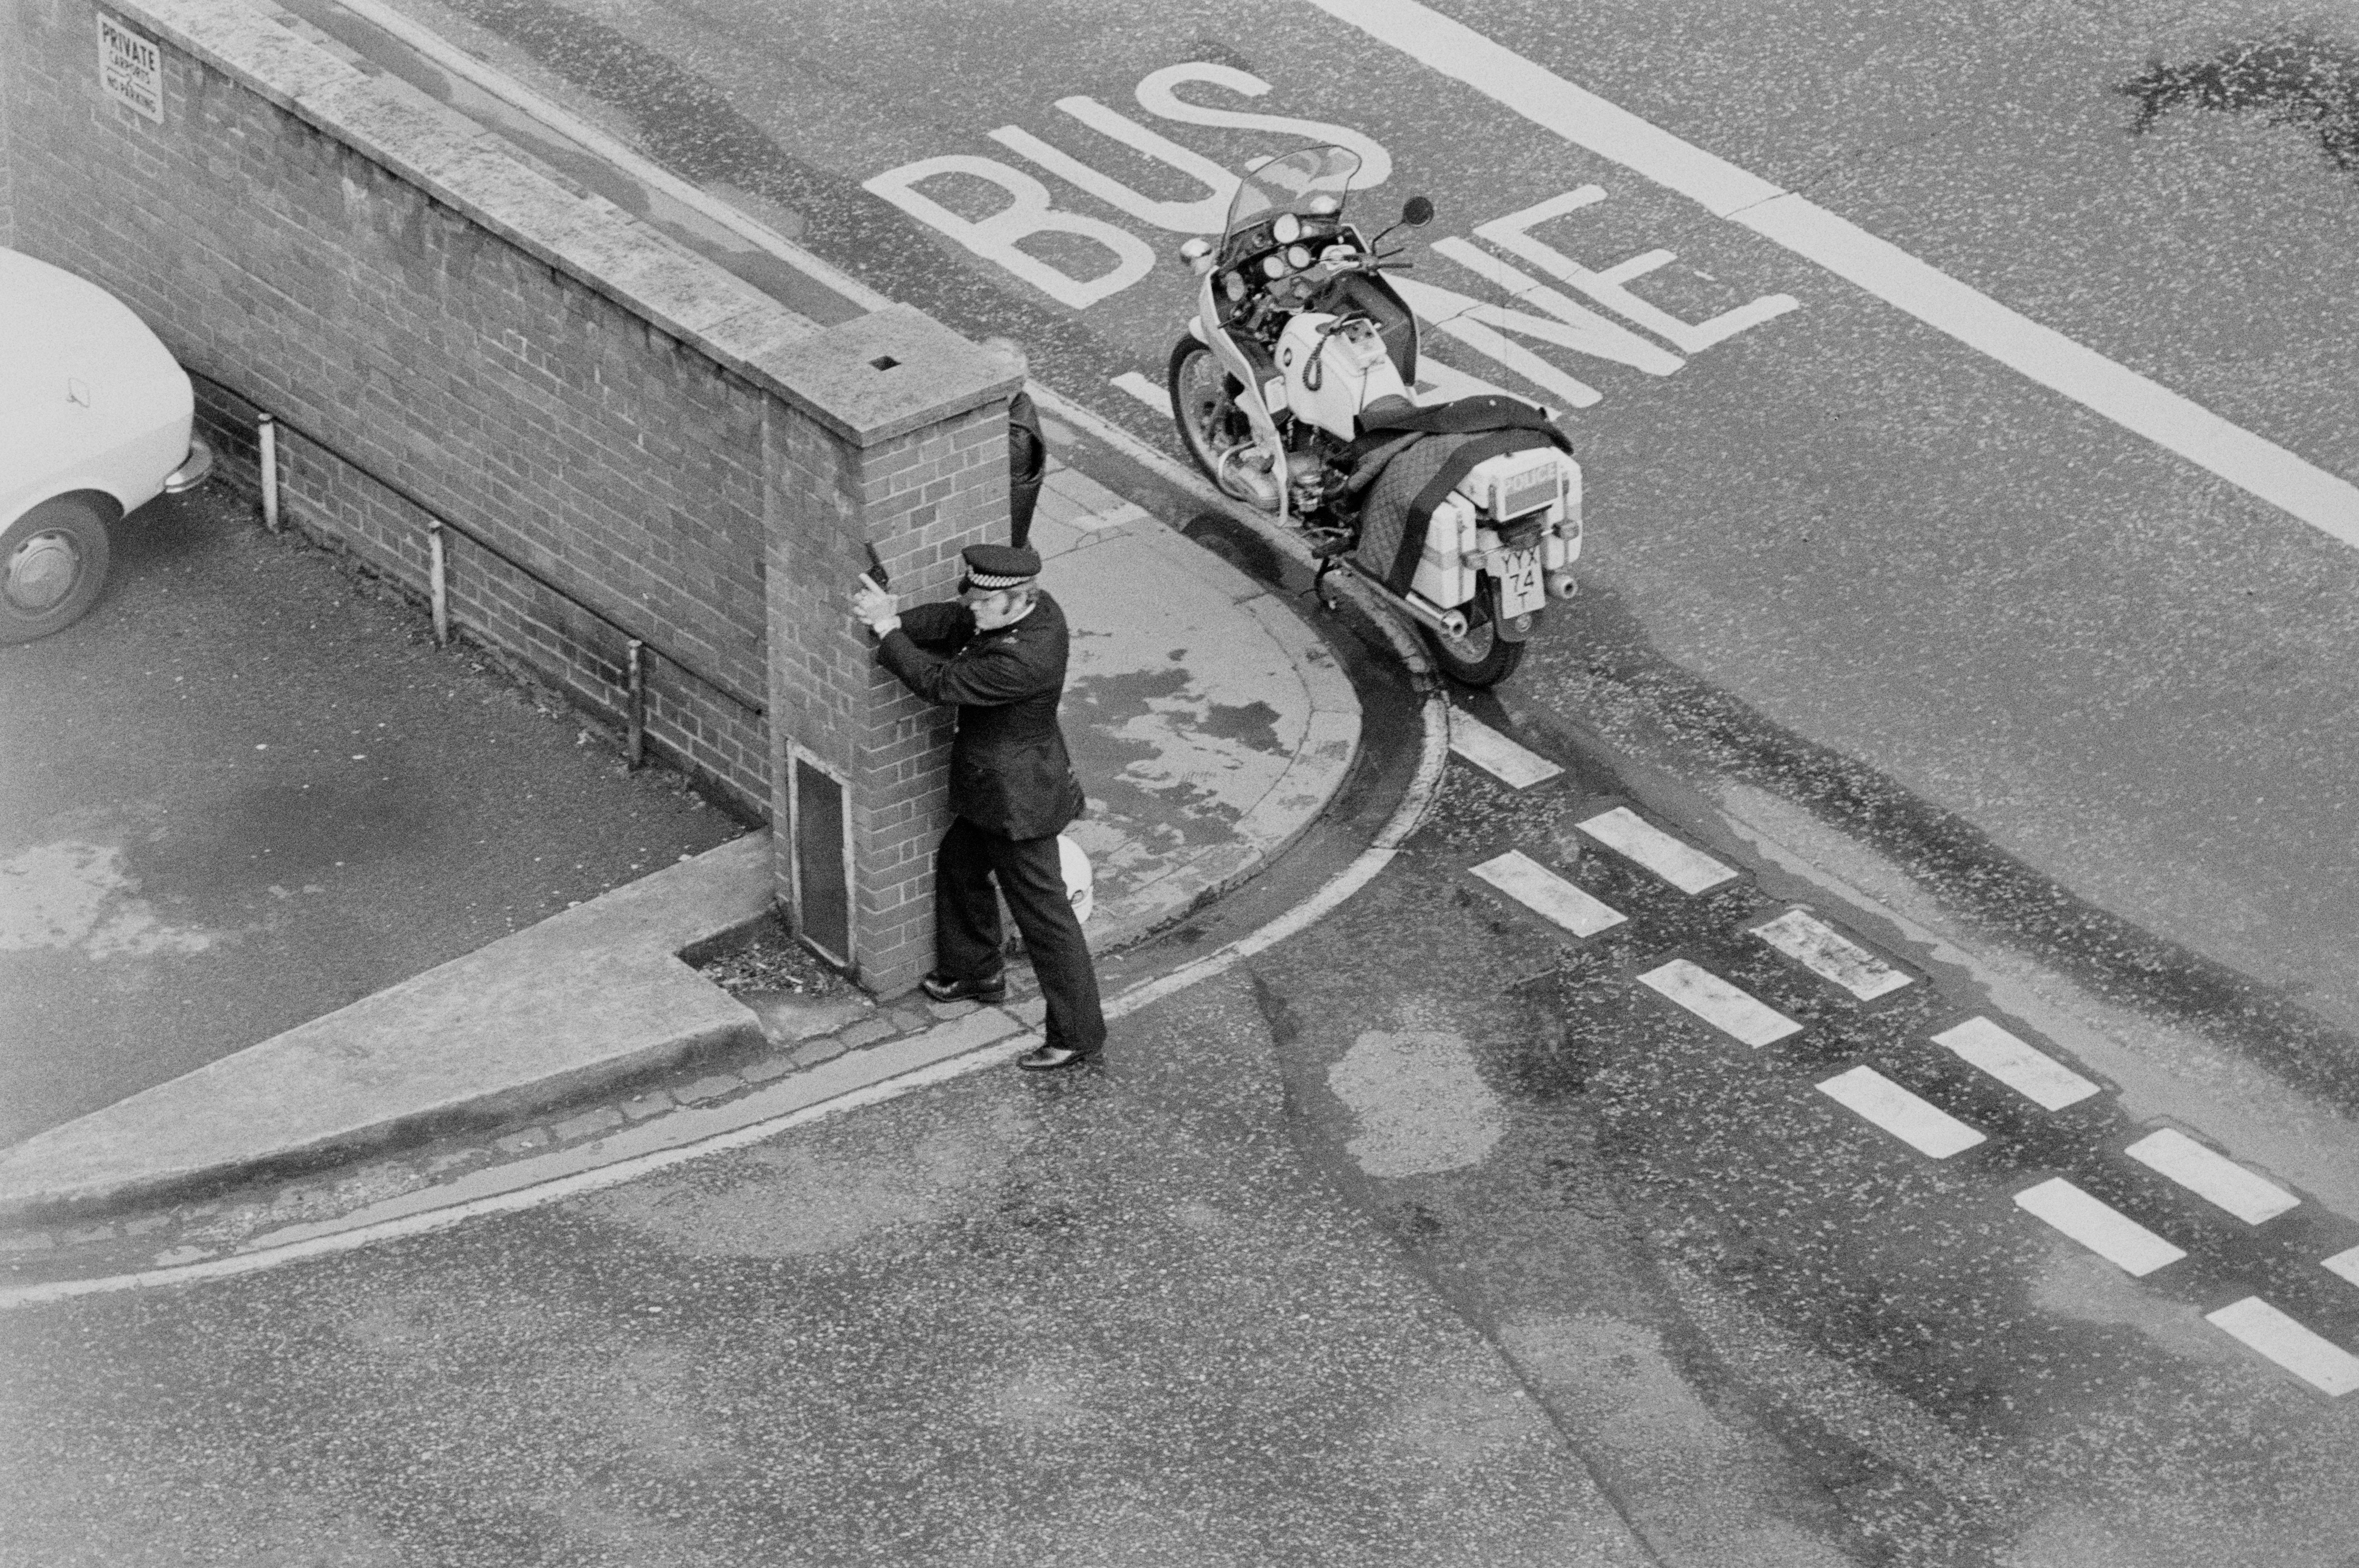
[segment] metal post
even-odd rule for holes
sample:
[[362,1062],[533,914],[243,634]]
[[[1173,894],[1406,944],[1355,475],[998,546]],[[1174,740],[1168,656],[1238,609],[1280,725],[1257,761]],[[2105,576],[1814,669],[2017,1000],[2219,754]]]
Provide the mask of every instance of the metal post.
[[258,418],[258,458],[263,518],[267,528],[275,534],[280,527],[279,488],[275,416],[265,411]]
[[627,695],[627,735],[626,761],[629,768],[636,769],[643,765],[645,754],[646,678],[643,639],[630,638],[626,646]]
[[433,640],[438,648],[447,646],[450,638],[445,545],[442,535],[442,522],[438,518],[429,518],[428,524],[429,557],[429,589]]

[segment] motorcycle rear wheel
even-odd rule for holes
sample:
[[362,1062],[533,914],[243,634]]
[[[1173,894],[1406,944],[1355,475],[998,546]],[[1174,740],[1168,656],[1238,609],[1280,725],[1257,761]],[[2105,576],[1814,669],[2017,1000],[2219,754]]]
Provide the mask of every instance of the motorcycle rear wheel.
[[1466,637],[1452,640],[1430,627],[1420,627],[1441,671],[1451,680],[1472,687],[1485,688],[1498,684],[1513,674],[1522,662],[1527,645],[1499,637],[1492,622],[1486,619],[1469,627]]
[[1207,346],[1190,336],[1180,338],[1172,351],[1168,368],[1167,384],[1179,436],[1192,463],[1224,492],[1239,499],[1253,500],[1223,470],[1222,456],[1253,439],[1250,424],[1236,399],[1243,387],[1225,371]]

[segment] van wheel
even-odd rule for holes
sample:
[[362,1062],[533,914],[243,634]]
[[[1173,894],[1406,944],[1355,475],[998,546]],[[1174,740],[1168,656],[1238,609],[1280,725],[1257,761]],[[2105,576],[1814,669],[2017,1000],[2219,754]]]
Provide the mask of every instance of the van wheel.
[[23,643],[50,635],[79,620],[101,596],[111,561],[107,510],[89,496],[57,496],[37,506],[0,533],[0,643]]

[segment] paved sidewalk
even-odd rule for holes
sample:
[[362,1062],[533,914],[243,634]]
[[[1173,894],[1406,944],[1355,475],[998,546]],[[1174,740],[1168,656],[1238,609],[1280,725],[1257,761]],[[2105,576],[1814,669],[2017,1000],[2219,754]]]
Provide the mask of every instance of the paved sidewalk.
[[[935,1023],[925,1008],[768,1022],[701,975],[678,954],[761,918],[769,906],[767,835],[756,833],[665,869],[334,1012],[0,1151],[0,1223],[60,1217],[114,1234],[101,1214],[321,1168],[476,1129],[550,1139],[538,1113],[635,1087],[693,1062],[731,1061],[708,1099],[818,1062],[800,1037],[837,1032],[836,1052]],[[1249,577],[1075,470],[1057,465],[1045,486],[1033,536],[1046,561],[1044,582],[1067,607],[1077,635],[1063,717],[1092,811],[1071,830],[1099,872],[1092,946],[1103,952],[1140,939],[1253,875],[1315,821],[1351,770],[1360,731],[1359,702],[1334,656],[1291,608]],[[576,1137],[604,1130],[617,1113],[575,1125]]]

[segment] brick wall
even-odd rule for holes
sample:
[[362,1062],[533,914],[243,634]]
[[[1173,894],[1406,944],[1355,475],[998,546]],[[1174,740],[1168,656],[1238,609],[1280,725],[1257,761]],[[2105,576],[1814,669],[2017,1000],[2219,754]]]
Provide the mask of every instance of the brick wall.
[[[232,3],[107,8],[165,47],[162,123],[110,102],[98,89],[92,7],[84,0],[17,0],[5,102],[14,246],[96,280],[133,304],[191,371],[235,389],[231,397],[199,380],[208,429],[229,457],[251,462],[253,408],[280,415],[288,513],[416,585],[426,576],[426,517],[324,451],[389,480],[555,583],[557,593],[462,539],[450,539],[451,612],[464,630],[527,663],[592,710],[619,718],[625,637],[654,644],[650,738],[658,752],[721,784],[750,810],[766,811],[768,742],[763,718],[683,671],[686,665],[758,702],[765,688],[761,432],[771,394],[669,323],[466,207],[496,203],[538,227],[580,230],[611,273],[672,271],[674,286],[777,338],[813,330],[809,322],[507,156],[476,127],[387,78],[369,79],[262,13]],[[476,161],[474,186],[420,179],[434,164]]]
[[611,716],[618,713],[627,637],[651,645],[649,744],[766,815],[777,809],[780,755],[799,746],[851,781],[854,912],[861,979],[886,995],[908,987],[930,962],[930,853],[943,826],[949,714],[925,710],[875,667],[843,596],[874,542],[905,594],[947,592],[962,545],[1005,534],[1005,400],[1017,385],[992,358],[912,310],[886,310],[824,331],[390,77],[363,72],[296,20],[249,0],[120,0],[104,10],[162,48],[163,119],[152,122],[100,91],[92,0],[0,0],[0,237],[101,283],[132,304],[198,378],[201,409],[225,456],[251,462],[254,411],[278,416],[287,511],[415,587],[427,579],[427,507],[529,569],[445,531],[451,608],[462,628]]

